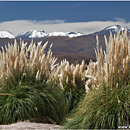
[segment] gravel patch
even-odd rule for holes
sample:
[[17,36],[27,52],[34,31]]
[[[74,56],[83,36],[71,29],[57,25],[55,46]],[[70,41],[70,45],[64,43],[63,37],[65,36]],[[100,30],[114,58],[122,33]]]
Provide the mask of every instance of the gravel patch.
[[27,122],[18,122],[18,123],[7,125],[0,125],[0,130],[51,130],[55,129],[56,130],[57,129],[58,130],[62,127],[58,125],[48,124],[37,123]]

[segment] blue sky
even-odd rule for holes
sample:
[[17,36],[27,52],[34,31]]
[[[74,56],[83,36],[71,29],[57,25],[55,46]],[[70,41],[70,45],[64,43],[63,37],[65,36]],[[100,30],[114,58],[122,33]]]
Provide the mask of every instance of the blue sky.
[[25,1],[19,2],[14,2],[16,1],[12,2],[0,2],[0,22],[14,20],[41,20],[49,20],[58,19],[65,20],[65,22],[78,22],[97,21],[101,20],[99,21],[115,20],[115,18],[122,18],[126,20],[127,22],[130,21],[129,13],[130,11],[130,1],[125,2],[119,1],[121,2],[116,2],[112,1],[106,2],[101,1],[99,2],[91,2],[85,1],[81,2],[75,1],[69,2],[71,1],[57,2],[59,1],[55,2],[46,1],[48,2],[43,1],[37,2],[34,1],[30,2]]
[[18,35],[20,32],[24,32],[30,30],[44,30],[45,32],[60,31],[69,31],[82,32],[86,34],[88,34],[102,29],[107,26],[118,24],[124,27],[129,26],[130,28],[130,15],[129,17],[130,9],[130,1],[122,2],[124,1],[107,1],[109,2],[101,1],[90,1],[92,2],[86,1],[63,1],[65,2],[59,1],[45,1],[38,1],[40,2],[32,1],[24,1],[18,2],[14,1],[6,2],[8,1],[2,2],[0,0],[0,30],[4,30],[12,32],[14,35]]

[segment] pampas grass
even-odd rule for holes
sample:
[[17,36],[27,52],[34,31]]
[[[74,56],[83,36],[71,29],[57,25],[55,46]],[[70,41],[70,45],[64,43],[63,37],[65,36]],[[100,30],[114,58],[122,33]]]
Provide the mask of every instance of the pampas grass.
[[75,81],[77,77],[81,79],[81,81],[84,81],[85,79],[85,70],[86,66],[84,61],[82,61],[81,65],[77,64],[76,65],[72,64],[70,65],[68,61],[64,60],[59,63],[56,64],[57,58],[53,57],[51,52],[52,44],[50,46],[47,52],[45,52],[48,42],[47,42],[42,46],[41,47],[41,42],[35,43],[33,43],[33,39],[31,42],[29,46],[27,48],[27,43],[24,43],[24,41],[20,40],[20,45],[18,45],[16,39],[14,42],[14,46],[13,44],[8,44],[8,46],[5,45],[5,50],[2,46],[2,50],[0,53],[0,76],[1,86],[8,86],[8,82],[11,77],[13,84],[17,82],[17,81],[21,81],[24,76],[26,77],[26,75],[28,72],[30,76],[33,75],[35,75],[36,79],[36,81],[40,80],[41,76],[42,75],[46,75],[44,76],[48,78],[48,82],[51,81],[59,82],[59,86],[63,89],[63,83],[65,80],[66,84],[70,80],[73,85],[76,86],[76,85]]
[[8,44],[7,48],[5,45],[5,51],[3,47],[2,46],[2,50],[0,53],[0,70],[1,78],[0,76],[1,86],[7,83],[9,78],[12,78],[14,81],[18,79],[21,80],[22,76],[25,76],[27,72],[28,73],[31,75],[36,74],[36,80],[40,80],[41,73],[42,74],[46,75],[47,78],[51,72],[50,72],[52,69],[56,61],[56,58],[52,56],[51,48],[52,46],[51,44],[50,47],[47,53],[45,51],[46,45],[47,47],[47,42],[42,46],[41,47],[41,42],[38,42],[37,47],[36,44],[32,41],[30,44],[28,48],[27,47],[27,43],[24,43],[21,39],[20,42],[20,47],[17,43],[15,39],[14,44],[15,45],[9,44]]
[[58,82],[59,83],[59,87],[62,89],[63,89],[66,99],[66,104],[68,112],[72,110],[75,106],[76,107],[79,102],[85,93],[85,81],[86,79],[85,74],[85,70],[86,66],[84,61],[83,60],[81,64],[75,64],[77,65],[71,64],[66,60],[62,60],[60,64],[59,63],[55,69],[54,70],[52,74],[51,72],[51,77],[52,81]]
[[63,82],[67,82],[66,83],[70,82],[74,85],[72,86],[76,86],[76,78],[80,78],[81,81],[84,81],[85,79],[85,70],[86,66],[84,61],[83,60],[81,64],[75,64],[77,65],[71,64],[70,66],[70,63],[68,61],[64,60],[59,64],[58,63],[56,67],[53,72],[52,74],[51,72],[51,79],[54,81],[58,81],[60,85],[61,88],[64,89],[63,86]]
[[65,129],[106,129],[104,128],[111,129],[117,129],[119,125],[120,126],[125,126],[129,125],[130,121],[130,87],[130,40],[128,36],[127,35],[127,31],[126,29],[124,33],[123,31],[121,36],[119,31],[117,34],[113,37],[111,32],[108,42],[105,36],[106,49],[107,50],[103,52],[102,48],[99,48],[99,43],[98,36],[96,36],[97,40],[97,46],[95,50],[97,61],[98,62],[93,62],[91,61],[87,67],[87,69],[85,75],[87,78],[85,86],[87,94],[83,101],[80,102],[78,106],[70,115],[66,120],[67,121],[63,124]]
[[[13,44],[9,44],[3,48],[2,46],[2,50],[0,53],[0,93],[0,98],[1,106],[5,110],[0,109],[1,115],[1,123],[6,124],[16,122],[20,120],[27,120],[25,119],[36,121],[36,117],[39,118],[48,117],[58,124],[61,123],[65,115],[76,106],[83,94],[85,89],[84,87],[85,81],[85,62],[83,61],[81,65],[78,64],[74,65],[70,65],[68,61],[64,60],[60,63],[56,63],[57,58],[53,57],[51,52],[52,44],[51,44],[47,52],[45,50],[47,46],[48,42],[41,46],[41,42],[33,43],[33,39],[27,48],[27,43],[24,43],[24,41],[20,40],[20,45],[18,45],[16,39]],[[71,93],[68,95],[69,91]],[[28,88],[28,90],[25,89]],[[16,96],[19,95],[19,97]]]
[[96,36],[97,40],[97,45],[95,50],[97,61],[98,62],[90,62],[90,63],[87,68],[86,73],[86,78],[87,76],[89,80],[87,80],[86,85],[89,88],[90,85],[93,89],[97,89],[103,82],[104,79],[111,87],[111,89],[115,88],[120,84],[124,85],[123,84],[129,77],[129,73],[130,55],[130,41],[128,36],[127,35],[127,31],[126,29],[124,33],[123,31],[121,36],[119,31],[116,35],[115,33],[113,38],[112,33],[110,33],[109,42],[108,41],[105,35],[104,37],[105,39],[106,51],[104,51],[104,55],[102,48],[99,48],[99,43],[98,36]]

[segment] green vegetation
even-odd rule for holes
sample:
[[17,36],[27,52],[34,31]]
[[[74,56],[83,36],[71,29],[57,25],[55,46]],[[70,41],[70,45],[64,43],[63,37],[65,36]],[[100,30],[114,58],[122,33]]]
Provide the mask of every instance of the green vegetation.
[[67,113],[74,109],[75,108],[76,108],[78,103],[84,98],[85,94],[85,82],[81,81],[80,78],[76,78],[75,83],[76,81],[76,86],[75,86],[70,82],[66,83],[66,82],[63,83],[64,89],[64,93],[66,100],[66,108],[68,112]]
[[[18,83],[17,81],[17,86],[12,86],[8,87],[11,89],[7,89],[6,87],[1,88],[1,93],[4,95],[0,95],[0,124],[7,124],[15,122],[20,121],[28,120],[38,122],[36,121],[42,122],[42,118],[47,117],[51,118],[52,120],[58,124],[62,121],[62,119],[65,115],[66,111],[65,104],[65,98],[63,92],[54,82],[46,83],[46,81],[42,82],[42,80],[46,78],[41,78],[41,81],[32,80],[36,78],[32,77],[29,77],[25,76],[27,78],[23,78],[23,80]],[[8,94],[10,95],[5,95]]]
[[114,129],[119,127],[117,126],[125,126],[129,125],[130,121],[130,83],[127,85],[124,84],[124,86],[120,87],[117,89],[112,89],[114,90],[108,89],[108,87],[104,82],[103,88],[96,90],[94,90],[89,93],[86,96],[83,101],[81,101],[76,109],[67,117],[65,122],[64,123],[65,126],[62,128],[67,129]]

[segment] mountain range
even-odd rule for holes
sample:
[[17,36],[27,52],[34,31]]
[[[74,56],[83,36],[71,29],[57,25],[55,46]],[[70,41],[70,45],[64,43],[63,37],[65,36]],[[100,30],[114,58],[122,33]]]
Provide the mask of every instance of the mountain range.
[[[53,32],[47,33],[43,30],[29,30],[31,31],[23,32],[21,33],[16,36],[14,36],[11,32],[7,31],[0,31],[0,38],[10,38],[10,39],[14,38],[19,39],[19,38],[24,39],[37,39],[46,37],[61,36],[65,36],[71,38],[86,35],[80,32]],[[87,34],[90,35],[96,34],[99,35],[109,35],[111,30],[112,33],[116,33],[117,30],[124,31],[126,28],[128,32],[130,32],[130,28],[126,27],[127,28],[122,27],[119,25],[112,25],[114,26],[109,26],[100,31],[92,33],[93,34]]]
[[66,58],[70,63],[74,63],[75,61],[80,62],[83,60],[87,63],[91,60],[89,59],[96,60],[94,49],[96,46],[96,34],[97,34],[99,38],[99,43],[101,47],[102,45],[103,50],[105,50],[105,43],[104,36],[105,34],[108,39],[109,37],[110,31],[114,34],[118,30],[123,31],[126,29],[127,29],[128,33],[130,33],[130,29],[129,28],[124,28],[118,25],[113,25],[115,26],[111,26],[107,27],[100,31],[87,35],[86,35],[82,33],[66,32],[68,33],[62,32],[57,32],[45,33],[42,29],[42,31],[33,30],[23,33],[22,33],[17,36],[16,37],[11,34],[13,33],[3,31],[1,32],[0,30],[0,46],[4,46],[6,44],[15,42],[14,41],[14,39],[15,37],[18,43],[20,42],[20,38],[24,39],[25,42],[28,42],[28,46],[31,41],[32,37],[36,43],[40,41],[42,41],[42,46],[47,40],[49,45],[47,46],[48,48],[50,44],[53,43],[52,51],[54,56],[58,57],[58,61],[62,61],[61,60]]
[[48,33],[44,32],[44,30],[39,31],[37,30],[32,30],[27,32],[21,33],[17,36],[16,35],[16,39],[22,38],[23,39],[35,39],[47,37],[58,36],[65,36],[70,38],[80,36],[84,35],[83,34],[79,32],[78,33],[72,32],[52,32]]
[[15,39],[13,38],[17,39],[21,39],[19,38],[24,39],[37,39],[46,37],[61,36],[65,36],[71,38],[81,36],[85,34],[78,32],[53,32],[47,33],[43,30],[39,31],[40,30],[29,30],[31,31],[23,32],[21,33],[16,36],[14,36],[11,32],[7,31],[0,31],[0,38],[6,38]]

